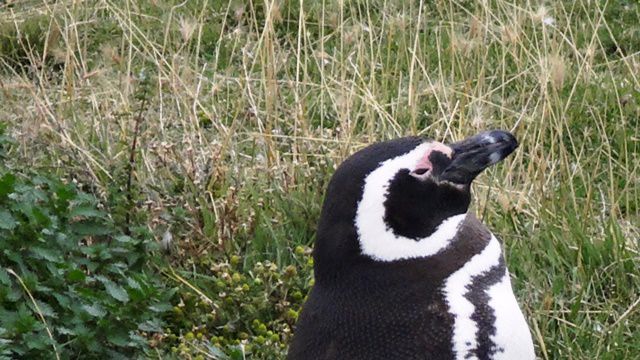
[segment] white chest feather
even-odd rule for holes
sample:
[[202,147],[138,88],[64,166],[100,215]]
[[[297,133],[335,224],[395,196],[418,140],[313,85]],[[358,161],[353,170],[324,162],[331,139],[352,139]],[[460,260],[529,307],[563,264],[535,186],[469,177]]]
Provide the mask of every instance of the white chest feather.
[[507,271],[499,283],[496,284],[487,290],[490,297],[489,305],[496,310],[495,314],[496,318],[495,326],[496,332],[492,339],[496,346],[504,351],[495,354],[494,359],[535,359],[535,354],[531,335],[526,321],[513,293],[508,271]]
[[[480,346],[479,326],[473,316],[475,309],[482,304],[474,304],[467,296],[471,290],[474,280],[499,266],[502,254],[499,241],[492,235],[491,239],[483,251],[473,257],[460,269],[448,277],[445,283],[444,292],[451,313],[454,317],[453,345],[456,355],[456,359],[473,360],[479,360],[476,351]],[[535,358],[532,340],[526,321],[519,307],[512,290],[508,272],[505,267],[498,281],[482,290],[482,303],[490,307],[495,318],[494,325],[495,332],[485,340],[490,344],[490,359],[518,359],[526,360]]]

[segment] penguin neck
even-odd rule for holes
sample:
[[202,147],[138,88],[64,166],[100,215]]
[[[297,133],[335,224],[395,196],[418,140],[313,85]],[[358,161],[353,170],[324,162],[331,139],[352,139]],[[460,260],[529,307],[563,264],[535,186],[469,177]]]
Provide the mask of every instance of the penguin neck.
[[[361,283],[365,286],[370,286],[383,288],[394,284],[421,283],[439,284],[451,274],[461,268],[466,262],[485,248],[491,239],[491,232],[472,214],[465,214],[447,242],[437,251],[428,251],[427,255],[406,257],[387,261],[382,261],[363,254],[358,242],[355,230],[342,235],[347,237],[340,239],[334,238],[330,241],[322,241],[323,234],[318,233],[317,246],[314,252],[316,284],[323,286],[329,286],[343,284],[351,285]],[[340,249],[322,247],[323,243],[340,244]],[[444,235],[438,234],[439,238]]]
[[[358,227],[359,241],[362,253],[378,261],[388,262],[392,261],[415,258],[426,258],[437,254],[447,248],[457,234],[460,227],[467,215],[466,213],[451,216],[441,221],[431,234],[423,238],[415,239],[397,235],[389,227],[369,228]],[[379,222],[380,226],[385,223]]]

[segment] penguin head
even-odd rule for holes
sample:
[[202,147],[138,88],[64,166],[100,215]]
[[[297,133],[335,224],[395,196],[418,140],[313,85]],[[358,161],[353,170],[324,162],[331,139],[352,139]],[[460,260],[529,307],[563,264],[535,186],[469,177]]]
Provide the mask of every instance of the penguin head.
[[427,257],[435,254],[447,246],[467,212],[471,200],[470,188],[472,181],[486,168],[500,161],[514,151],[518,145],[514,135],[504,131],[495,130],[481,133],[456,143],[447,144],[415,137],[409,137],[373,144],[355,153],[339,166],[331,180],[326,194],[318,229],[314,252],[316,259],[316,275],[330,269],[340,269],[355,261],[374,261],[391,262],[405,259]]

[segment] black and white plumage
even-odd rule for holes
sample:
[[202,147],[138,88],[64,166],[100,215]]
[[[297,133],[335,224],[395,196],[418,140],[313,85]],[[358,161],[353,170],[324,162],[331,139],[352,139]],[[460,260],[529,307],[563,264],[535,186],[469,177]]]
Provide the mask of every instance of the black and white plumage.
[[289,360],[310,359],[535,359],[533,344],[526,322],[513,293],[499,242],[469,211],[471,182],[483,169],[502,160],[518,146],[515,138],[505,131],[489,131],[450,145],[412,137],[374,144],[352,155],[337,170],[328,187],[319,223],[314,251],[316,282],[299,318],[288,356]]

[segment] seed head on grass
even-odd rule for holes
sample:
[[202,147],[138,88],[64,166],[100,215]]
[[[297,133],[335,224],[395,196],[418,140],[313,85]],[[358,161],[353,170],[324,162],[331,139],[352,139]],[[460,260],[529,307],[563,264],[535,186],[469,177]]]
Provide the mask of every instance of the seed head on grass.
[[179,21],[179,29],[182,39],[184,43],[188,43],[191,39],[198,25],[197,21],[195,19],[187,17],[182,17]]

